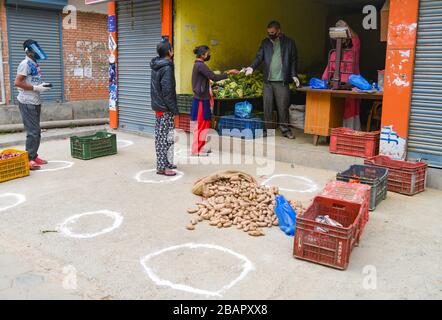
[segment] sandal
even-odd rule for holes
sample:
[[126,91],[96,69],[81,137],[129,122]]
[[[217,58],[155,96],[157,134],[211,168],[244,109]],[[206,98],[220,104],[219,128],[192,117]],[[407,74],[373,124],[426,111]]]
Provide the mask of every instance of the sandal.
[[178,174],[174,171],[167,169],[168,170],[163,170],[157,171],[157,175],[161,175],[170,177],[175,176]]

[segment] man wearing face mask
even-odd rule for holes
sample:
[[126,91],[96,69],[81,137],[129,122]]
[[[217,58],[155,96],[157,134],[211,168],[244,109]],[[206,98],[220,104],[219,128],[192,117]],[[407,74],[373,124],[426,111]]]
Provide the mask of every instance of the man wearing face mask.
[[24,42],[23,47],[27,57],[18,65],[17,74],[14,84],[18,89],[19,93],[17,98],[22,119],[27,134],[26,145],[26,150],[29,156],[30,170],[39,170],[41,165],[47,164],[47,161],[42,159],[38,156],[38,150],[40,145],[41,135],[40,121],[41,105],[41,93],[51,90],[52,85],[48,83],[43,82],[40,68],[37,62],[48,58],[46,54],[36,41],[30,39]]
[[249,75],[264,62],[264,118],[266,125],[273,121],[272,115],[274,108],[274,104],[276,103],[279,121],[279,127],[283,136],[290,139],[296,138],[289,126],[290,89],[289,88],[290,83],[294,82],[298,88],[300,84],[297,73],[297,50],[295,42],[281,32],[281,27],[280,23],[276,21],[271,21],[267,28],[268,38],[264,39],[253,63],[248,67],[242,70],[247,75]]

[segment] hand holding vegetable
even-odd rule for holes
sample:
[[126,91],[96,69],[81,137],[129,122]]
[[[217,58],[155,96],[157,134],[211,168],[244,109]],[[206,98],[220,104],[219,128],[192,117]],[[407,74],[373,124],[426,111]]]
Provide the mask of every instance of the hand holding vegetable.
[[233,69],[226,72],[228,73],[226,74],[231,75],[237,75],[241,72],[235,69]]

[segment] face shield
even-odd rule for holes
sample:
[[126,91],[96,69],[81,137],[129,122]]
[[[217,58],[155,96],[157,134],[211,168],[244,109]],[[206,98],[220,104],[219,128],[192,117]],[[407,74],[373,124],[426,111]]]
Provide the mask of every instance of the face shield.
[[47,54],[44,51],[37,42],[30,42],[25,49],[25,51],[30,51],[34,53],[34,58],[37,60],[47,60],[48,58]]

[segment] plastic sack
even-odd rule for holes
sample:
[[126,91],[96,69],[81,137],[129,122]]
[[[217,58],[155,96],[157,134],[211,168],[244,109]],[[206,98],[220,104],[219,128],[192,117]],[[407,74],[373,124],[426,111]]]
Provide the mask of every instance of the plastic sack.
[[305,124],[305,112],[306,106],[304,105],[291,105],[289,109],[290,126],[297,129],[304,130]]
[[240,102],[235,104],[235,117],[244,119],[248,119],[251,118],[251,115],[253,107],[249,102],[245,101],[244,102]]
[[277,196],[276,201],[275,212],[278,218],[280,229],[288,236],[295,236],[296,218],[296,212],[285,198],[284,196]]
[[372,85],[364,78],[360,75],[351,75],[349,78],[349,83],[357,88],[361,90],[370,90],[372,89]]
[[313,78],[310,80],[310,84],[311,88],[316,89],[328,89],[328,84],[326,80],[322,80],[318,78]]

